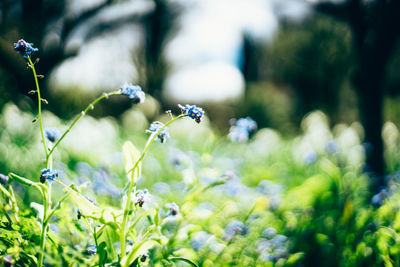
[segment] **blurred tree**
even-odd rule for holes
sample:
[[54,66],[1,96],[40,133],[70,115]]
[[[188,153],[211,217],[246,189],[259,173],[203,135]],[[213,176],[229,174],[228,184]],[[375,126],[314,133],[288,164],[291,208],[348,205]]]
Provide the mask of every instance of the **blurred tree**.
[[[110,0],[85,1],[59,0],[1,0],[0,5],[0,79],[0,95],[2,99],[11,99],[17,102],[21,97],[34,88],[34,83],[31,73],[23,67],[25,63],[23,59],[14,53],[12,44],[21,38],[34,43],[40,50],[40,57],[41,61],[38,67],[39,73],[44,75],[46,79],[54,68],[66,59],[77,55],[81,46],[102,34],[112,34],[113,30],[130,23],[134,23],[143,27],[144,33],[143,54],[132,56],[139,60],[138,64],[140,71],[142,83],[149,92],[157,94],[161,89],[166,69],[166,65],[162,57],[163,46],[177,14],[175,6],[167,4],[166,0],[139,1],[135,2]],[[44,94],[50,98],[50,104],[48,108],[63,117],[72,115],[70,106],[66,108],[48,94]],[[107,109],[107,114],[116,115],[126,109],[128,102],[121,104],[112,102]],[[17,88],[19,91],[7,92],[7,88]],[[46,90],[46,81],[42,86],[42,90]]]
[[352,42],[355,55],[356,66],[355,67],[352,81],[358,95],[360,115],[360,118],[365,130],[365,141],[367,145],[366,161],[367,171],[371,173],[373,190],[379,190],[380,187],[385,185],[384,174],[383,142],[381,136],[383,120],[383,98],[384,92],[383,88],[386,75],[387,66],[393,52],[400,33],[400,16],[400,1],[394,0],[377,0],[373,1],[351,0],[337,2],[321,2],[316,5],[316,9],[321,12],[332,15],[336,19],[346,21],[351,28],[352,32]]

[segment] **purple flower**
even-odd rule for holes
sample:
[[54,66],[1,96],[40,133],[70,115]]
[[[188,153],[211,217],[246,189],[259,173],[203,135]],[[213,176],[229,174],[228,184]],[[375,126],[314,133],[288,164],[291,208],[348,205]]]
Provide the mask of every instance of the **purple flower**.
[[127,95],[130,99],[132,99],[135,104],[139,103],[143,103],[145,100],[145,94],[142,90],[142,88],[138,85],[134,85],[131,83],[125,83],[120,89],[121,94]]
[[34,44],[32,43],[27,43],[25,40],[21,39],[16,43],[14,43],[14,50],[18,53],[23,55],[24,57],[25,58],[30,57],[33,52],[37,52],[38,50],[38,49],[33,47]]
[[178,103],[178,107],[186,114],[191,118],[193,119],[198,123],[200,123],[204,114],[204,112],[202,108],[197,107],[194,105],[188,105],[183,106],[179,104]]

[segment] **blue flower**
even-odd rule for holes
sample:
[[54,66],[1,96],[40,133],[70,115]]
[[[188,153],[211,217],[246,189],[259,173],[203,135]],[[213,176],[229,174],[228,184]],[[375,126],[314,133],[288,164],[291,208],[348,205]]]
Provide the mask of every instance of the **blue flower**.
[[198,123],[200,123],[204,114],[204,113],[203,109],[198,107],[194,105],[188,105],[183,106],[179,104],[178,103],[178,107],[186,114],[191,118],[195,120]]
[[58,171],[55,170],[51,171],[51,170],[47,168],[48,169],[44,169],[41,171],[40,182],[44,184],[47,179],[49,182],[54,180],[58,178]]
[[227,241],[229,241],[237,234],[245,235],[247,233],[247,229],[243,222],[237,220],[233,220],[225,227],[224,232],[224,239]]
[[253,131],[257,129],[257,124],[254,120],[249,117],[245,117],[247,118],[241,118],[238,120],[237,120],[235,125],[236,127],[244,129],[248,131],[249,132]]
[[130,99],[132,99],[135,104],[139,103],[143,103],[145,100],[145,94],[142,90],[142,88],[138,85],[134,85],[131,83],[125,83],[120,89],[121,94],[127,95]]
[[60,133],[58,129],[54,128],[47,128],[49,129],[45,129],[45,135],[46,137],[49,141],[54,143],[55,142],[60,138]]
[[29,57],[33,52],[37,52],[38,50],[38,49],[33,47],[34,44],[32,43],[27,43],[25,40],[21,39],[16,43],[14,43],[14,50],[18,53],[23,55],[25,59],[26,58]]
[[[165,127],[158,135],[155,140],[159,140],[161,143],[165,143],[168,138],[170,137],[169,132],[169,128],[167,127]],[[165,126],[161,123],[156,122],[151,124],[149,130],[148,128],[147,132],[154,134],[161,130],[162,126],[163,127]]]
[[86,253],[90,255],[95,255],[97,252],[97,246],[93,245],[89,245],[86,250]]
[[140,205],[138,206],[143,207],[144,203],[149,199],[149,193],[147,189],[143,189],[145,190],[139,190],[136,194],[134,201],[135,205]]
[[9,180],[9,177],[5,175],[1,174],[0,175],[0,184],[5,185],[6,185]]
[[168,218],[169,217],[173,217],[176,216],[179,212],[179,208],[177,204],[175,203],[167,203],[166,205],[165,203],[165,207],[169,209],[167,213]]
[[229,134],[229,137],[232,142],[244,142],[248,141],[250,133],[251,132],[255,131],[257,128],[257,123],[249,117],[245,118],[241,118],[237,120],[235,119],[231,119],[230,122],[231,126]]

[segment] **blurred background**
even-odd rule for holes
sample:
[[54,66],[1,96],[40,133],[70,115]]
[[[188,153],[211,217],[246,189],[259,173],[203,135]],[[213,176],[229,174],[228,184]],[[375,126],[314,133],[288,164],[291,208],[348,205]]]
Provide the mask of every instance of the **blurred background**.
[[[138,116],[144,120],[153,120],[163,110],[176,108],[176,103],[201,105],[205,109],[214,129],[222,135],[228,132],[230,118],[250,116],[262,127],[276,128],[283,136],[292,136],[298,133],[302,118],[311,111],[320,110],[328,116],[330,127],[339,123],[350,124],[359,120],[363,128],[361,135],[365,142],[367,170],[381,177],[385,171],[381,131],[385,121],[391,121],[394,128],[399,124],[400,60],[399,29],[396,15],[399,10],[399,1],[360,0],[336,1],[300,0],[201,0],[113,0],[1,0],[0,6],[0,111],[11,102],[24,111],[36,112],[35,96],[27,93],[34,88],[33,78],[23,59],[13,51],[13,43],[22,38],[35,44],[40,50],[35,56],[41,58],[37,68],[44,77],[40,84],[49,103],[43,107],[63,119],[70,119],[82,109],[87,102],[103,92],[117,90],[126,80],[141,85],[151,100]],[[126,110],[131,106],[125,98],[116,98],[103,103],[91,113],[95,116],[112,115],[120,122]],[[377,178],[376,182],[381,185],[384,179]]]

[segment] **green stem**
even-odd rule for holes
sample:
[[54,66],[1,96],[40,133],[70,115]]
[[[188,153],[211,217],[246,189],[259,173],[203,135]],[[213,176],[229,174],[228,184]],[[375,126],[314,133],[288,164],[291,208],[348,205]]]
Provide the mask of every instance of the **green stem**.
[[[126,227],[128,219],[129,210],[129,206],[131,201],[131,196],[134,186],[133,177],[128,191],[127,199],[124,210],[122,226],[120,230],[121,255],[121,257],[124,257],[126,253]],[[188,115],[186,114],[182,114],[174,118],[173,118],[165,124],[155,133],[151,135],[147,143],[143,152],[132,168],[128,172],[128,174],[135,171],[137,168],[139,164],[143,159],[149,149],[151,145],[160,133],[169,125],[177,120],[186,116]]]
[[45,243],[47,232],[48,219],[47,218],[49,200],[48,197],[50,196],[46,195],[49,193],[46,191],[42,191],[43,201],[44,210],[43,214],[41,234],[40,241],[40,249],[39,254],[38,267],[44,266],[43,265],[43,259],[45,247]]
[[50,156],[54,151],[55,149],[64,138],[71,130],[75,125],[89,110],[93,109],[95,104],[96,104],[103,99],[115,95],[120,95],[121,93],[119,90],[118,91],[114,91],[109,93],[104,93],[89,104],[75,119],[68,128],[57,141],[54,146],[53,146],[49,152],[46,157],[46,165],[48,165]]
[[27,57],[30,66],[32,70],[34,76],[36,87],[38,99],[38,116],[41,134],[43,145],[45,151],[46,159],[48,158],[48,151],[46,145],[43,128],[41,112],[41,104],[42,100],[41,98],[39,85],[37,76],[36,71],[34,65],[31,60],[30,56]]

